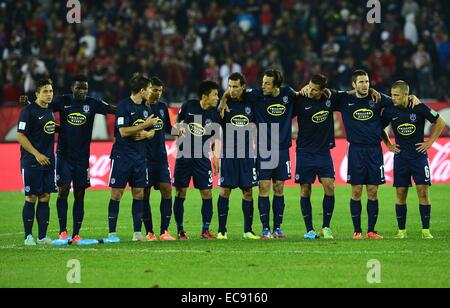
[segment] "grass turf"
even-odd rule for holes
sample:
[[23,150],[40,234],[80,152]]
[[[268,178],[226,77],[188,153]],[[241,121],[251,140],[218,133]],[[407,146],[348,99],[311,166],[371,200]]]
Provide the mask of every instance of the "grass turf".
[[[349,210],[350,187],[338,187],[336,191],[336,207],[332,225],[336,240],[303,241],[304,225],[300,212],[298,188],[286,188],[286,208],[283,229],[288,236],[287,240],[242,241],[243,223],[240,192],[234,191],[230,203],[230,216],[228,220],[228,241],[204,241],[199,239],[201,224],[201,201],[198,191],[189,190],[185,207],[185,227],[192,240],[185,242],[164,242],[134,243],[130,241],[132,236],[131,197],[128,191],[121,204],[118,227],[118,233],[122,240],[120,245],[52,247],[24,247],[23,242],[23,230],[21,216],[23,197],[21,193],[0,193],[0,287],[174,287],[215,288],[246,287],[250,288],[293,287],[450,287],[450,231],[448,225],[450,218],[449,203],[450,185],[436,185],[431,188],[432,205],[432,233],[436,239],[427,241],[421,239],[421,227],[417,196],[414,190],[410,192],[408,220],[409,239],[402,241],[392,239],[396,232],[395,191],[392,187],[382,187],[380,191],[380,215],[377,228],[386,238],[381,241],[351,241],[353,230]],[[107,207],[109,199],[109,191],[88,191],[86,197],[86,214],[81,236],[85,238],[101,238],[107,235]],[[315,187],[313,193],[313,215],[316,229],[320,229],[322,222],[322,188]],[[70,259],[79,260],[81,265],[81,284],[69,284],[65,278],[70,268],[66,266]],[[369,271],[367,264],[372,258],[381,262],[381,284],[369,284],[366,279]],[[48,235],[55,238],[58,232],[58,226],[55,202],[57,196],[53,194],[51,204],[51,220]],[[159,193],[152,192],[152,208],[155,231],[159,229]],[[255,203],[254,230],[259,234],[261,230],[256,201]],[[212,230],[217,231],[216,203]],[[172,217],[170,230],[175,234],[176,228]],[[363,226],[368,226],[365,209],[363,215]],[[69,226],[71,229],[71,214],[69,209]],[[214,191],[215,204],[218,192]]]

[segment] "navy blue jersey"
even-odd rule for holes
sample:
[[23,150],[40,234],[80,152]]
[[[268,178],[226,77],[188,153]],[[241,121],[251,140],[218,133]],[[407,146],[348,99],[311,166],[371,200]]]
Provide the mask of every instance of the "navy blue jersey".
[[60,126],[58,138],[57,154],[73,161],[77,161],[81,159],[88,160],[90,153],[90,146],[92,135],[93,125],[96,113],[106,115],[110,109],[110,105],[105,102],[89,97],[82,101],[78,101],[74,99],[73,95],[63,95],[56,97],[53,104],[53,110],[60,113]]
[[412,108],[400,108],[393,106],[386,108],[383,112],[382,120],[383,122],[383,127],[387,127],[391,123],[396,139],[396,143],[400,146],[401,151],[399,155],[403,158],[410,159],[415,159],[428,154],[420,153],[415,149],[417,148],[416,144],[424,142],[424,129],[426,120],[432,123],[435,123],[439,117],[439,114],[424,104],[421,104]]
[[114,159],[122,157],[126,157],[132,162],[146,162],[146,146],[147,140],[135,141],[129,137],[122,137],[119,131],[119,128],[136,126],[144,123],[149,116],[149,112],[147,108],[144,104],[135,104],[129,97],[119,103],[116,113],[115,130],[115,142],[112,149],[111,159]]
[[[280,87],[280,94],[276,97],[264,96],[262,89],[251,90],[247,90],[246,95],[253,104],[256,124],[258,125],[260,137],[259,142],[267,142],[267,146],[269,150],[271,149],[272,131],[270,124],[279,124],[279,141],[277,145],[280,150],[290,149],[292,142],[292,121],[294,105],[297,98],[294,90],[289,87]],[[267,135],[261,130],[261,124],[268,124],[267,131]]]
[[254,141],[256,134],[254,122],[255,122],[253,108],[253,103],[246,99],[244,94],[244,99],[240,101],[229,99],[227,104],[231,112],[226,112],[222,121],[223,135],[222,158],[255,158]]
[[334,122],[333,112],[336,108],[336,104],[332,101],[323,96],[319,100],[311,99],[306,97],[300,96],[295,107],[295,114],[297,118],[299,128],[297,142],[297,149],[305,150],[310,153],[324,153],[335,147]]
[[150,115],[154,115],[158,120],[157,124],[150,129],[155,130],[155,137],[147,141],[147,159],[152,162],[159,162],[167,159],[167,153],[165,145],[165,134],[171,134],[172,126],[168,110],[167,105],[161,102],[158,102],[154,104],[147,105]]
[[377,103],[373,101],[370,95],[364,99],[345,93],[341,93],[333,94],[333,99],[335,99],[339,110],[341,112],[346,132],[348,142],[357,145],[365,145],[372,146],[380,144],[383,129],[381,119],[381,113],[383,108],[393,105],[391,98],[383,94],[382,97],[381,102]]
[[[212,124],[220,125],[221,122],[219,114],[216,108],[212,108],[207,110],[202,109],[199,100],[192,100],[185,103],[181,108],[178,117],[178,122],[184,122],[186,129],[185,136],[179,139],[182,143],[180,147],[180,151],[187,151],[184,156],[190,155],[190,158],[210,158],[205,156],[206,153],[202,153],[204,148],[211,149],[211,137],[216,134],[218,139],[220,131],[215,131],[215,126]],[[190,150],[189,152],[187,145],[190,144]]]
[[55,160],[54,151],[54,138],[56,124],[54,115],[50,108],[43,108],[35,103],[31,103],[22,110],[20,114],[17,132],[24,134],[36,150],[47,157],[48,157],[51,162],[51,166],[42,166],[38,163],[33,155],[21,147],[21,165],[24,167],[36,166],[41,169],[53,169]]

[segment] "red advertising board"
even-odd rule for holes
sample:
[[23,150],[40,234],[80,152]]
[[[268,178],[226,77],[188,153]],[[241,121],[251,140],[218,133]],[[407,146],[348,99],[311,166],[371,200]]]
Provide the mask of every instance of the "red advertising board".
[[[0,144],[0,148],[2,155],[0,162],[1,177],[0,178],[0,191],[18,191],[22,190],[23,186],[20,169],[20,152],[18,144]],[[112,145],[110,142],[104,143],[93,143],[91,147],[90,170],[92,189],[106,189],[108,184],[110,167],[110,161],[109,157]],[[450,138],[442,138],[437,141],[429,152],[430,168],[432,172],[433,183],[438,184],[450,184]],[[336,172],[336,183],[339,185],[345,184],[347,176],[347,142],[343,139],[338,139],[336,148],[332,151]],[[384,147],[384,157],[386,176],[389,183],[392,183],[393,171],[393,153],[388,152]],[[169,155],[169,163],[173,173],[176,151],[176,144],[172,141],[166,144]],[[291,148],[292,170],[295,170],[295,147]],[[295,185],[293,179],[286,184],[289,186]],[[217,176],[214,183],[217,184]]]

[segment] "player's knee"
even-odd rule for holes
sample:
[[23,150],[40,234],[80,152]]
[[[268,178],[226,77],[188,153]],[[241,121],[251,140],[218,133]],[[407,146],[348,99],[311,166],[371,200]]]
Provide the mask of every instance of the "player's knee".
[[75,189],[74,194],[75,199],[79,200],[83,200],[85,196],[85,189]]
[[253,193],[252,189],[247,189],[249,190],[243,190],[243,198],[244,200],[249,202],[253,201]]
[[220,195],[222,198],[229,199],[231,194],[231,189],[227,188],[222,188],[220,192]]
[[35,204],[38,198],[36,195],[29,195],[31,196],[26,196],[25,198],[26,202]]
[[123,194],[123,190],[116,189],[112,189],[111,194],[111,199],[114,201],[121,201]]
[[355,200],[361,200],[362,194],[362,186],[352,186],[352,199]]
[[407,189],[397,189],[397,204],[401,205],[405,205],[407,203],[407,199],[408,191]]
[[304,198],[310,198],[311,196],[311,185],[307,184],[303,185],[301,185],[301,197]]
[[160,189],[161,195],[163,199],[171,199],[172,197],[172,189],[170,185],[160,185]]
[[46,193],[41,195],[40,195],[38,199],[40,203],[41,202],[46,203],[50,201],[50,194]]
[[68,185],[64,185],[64,186],[59,187],[58,196],[59,199],[67,199],[70,191],[70,187]]
[[417,191],[420,204],[424,204],[425,205],[430,204],[429,192],[428,189],[422,188],[420,189],[417,190]]
[[274,186],[274,194],[277,196],[283,196],[284,194],[284,183],[275,183]]
[[176,197],[179,198],[184,199],[186,198],[187,190],[188,189],[180,188],[176,188]]
[[201,193],[201,197],[203,200],[207,200],[212,199],[212,191],[210,190],[203,190],[199,193]]
[[144,200],[144,189],[133,189],[132,196],[133,194],[133,199],[138,200]]
[[259,192],[260,196],[264,197],[268,197],[270,194],[270,182],[266,183],[260,183],[259,190]]

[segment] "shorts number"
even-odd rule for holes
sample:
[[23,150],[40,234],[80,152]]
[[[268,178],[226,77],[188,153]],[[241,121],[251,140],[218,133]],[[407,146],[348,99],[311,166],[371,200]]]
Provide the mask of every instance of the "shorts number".
[[384,166],[381,166],[380,168],[381,174],[381,178],[384,179],[385,177],[385,173]]
[[291,174],[291,164],[289,160],[287,163],[286,161],[287,169],[287,173],[290,174]]
[[213,184],[213,175],[212,171],[209,171],[209,183],[212,184]]
[[428,180],[430,177],[430,171],[429,166],[425,166],[424,171],[425,169],[425,175]]
[[253,168],[253,180],[256,181],[257,181],[257,173],[256,168]]

